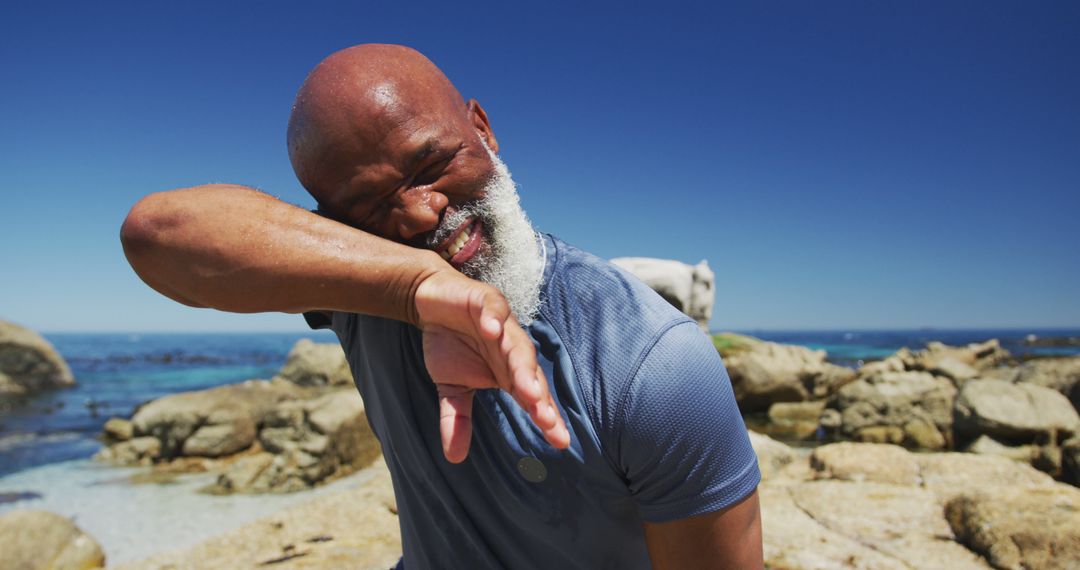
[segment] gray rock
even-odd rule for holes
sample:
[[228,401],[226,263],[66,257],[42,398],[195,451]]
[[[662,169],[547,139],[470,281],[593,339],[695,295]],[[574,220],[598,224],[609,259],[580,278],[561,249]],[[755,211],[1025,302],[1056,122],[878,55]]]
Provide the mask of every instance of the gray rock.
[[1030,361],[1019,367],[1014,381],[1029,383],[1053,389],[1068,397],[1074,407],[1080,410],[1080,355],[1075,357],[1044,359]]
[[41,511],[21,510],[9,512],[0,517],[0,567],[22,570],[80,570],[103,567],[105,563],[105,556],[99,544],[75,525],[70,519],[51,512]]
[[322,386],[327,385],[340,386],[353,384],[353,377],[344,353],[340,345],[336,343],[315,343],[308,339],[300,339],[289,352],[286,362],[277,377],[302,386]]
[[625,270],[638,278],[676,308],[697,321],[703,331],[708,332],[708,323],[711,318],[715,296],[714,289],[715,276],[705,260],[693,266],[674,260],[633,257],[611,259],[611,263]]
[[746,345],[743,349],[727,357],[725,362],[740,409],[745,413],[768,410],[772,404],[780,402],[796,402],[824,398],[855,378],[855,371],[826,363],[826,353],[797,346],[758,341]]
[[952,410],[957,390],[950,380],[934,376],[927,372],[911,371],[879,371],[863,377],[841,388],[829,402],[829,407],[840,412],[840,434],[848,438],[881,443],[900,443],[913,447],[941,449],[947,446],[953,418]]
[[970,440],[984,434],[1004,442],[1017,443],[1056,443],[1076,433],[1080,427],[1080,417],[1067,399],[1057,391],[1028,383],[1013,384],[998,380],[973,380],[964,384],[955,402],[955,434],[959,439]]
[[10,322],[0,321],[0,396],[32,394],[42,390],[75,386],[75,380],[67,364],[50,343],[34,331]]
[[[162,458],[171,458],[187,454],[214,457],[243,449],[251,445],[255,438],[254,426],[262,424],[267,416],[283,401],[303,397],[302,389],[287,382],[272,382],[253,380],[239,384],[224,386],[208,390],[171,395],[153,401],[141,407],[132,418],[135,436],[154,436],[162,442]],[[189,446],[186,441],[194,436],[196,437]]]
[[1061,484],[1052,486],[1020,489],[999,488],[992,493],[971,493],[962,495],[948,502],[945,509],[946,516],[953,531],[960,540],[971,549],[985,556],[996,569],[1028,568],[1070,570],[1080,568],[1080,490]]
[[380,449],[366,419],[361,398],[353,387],[333,390],[310,400],[284,402],[274,411],[266,415],[265,425],[258,434],[260,445],[268,452],[240,460],[220,474],[216,483],[205,491],[213,493],[253,493],[298,491],[350,473],[369,464],[380,455]]

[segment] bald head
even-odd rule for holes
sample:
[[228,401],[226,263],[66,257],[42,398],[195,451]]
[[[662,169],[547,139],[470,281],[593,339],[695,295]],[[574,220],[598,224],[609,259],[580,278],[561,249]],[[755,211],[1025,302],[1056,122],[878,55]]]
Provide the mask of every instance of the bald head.
[[287,142],[291,163],[300,182],[320,202],[330,198],[364,166],[376,166],[388,156],[397,151],[395,135],[423,129],[432,120],[469,125],[469,107],[447,77],[427,58],[411,48],[393,45],[370,44],[351,47],[337,52],[323,60],[309,75],[298,92],[288,125]]

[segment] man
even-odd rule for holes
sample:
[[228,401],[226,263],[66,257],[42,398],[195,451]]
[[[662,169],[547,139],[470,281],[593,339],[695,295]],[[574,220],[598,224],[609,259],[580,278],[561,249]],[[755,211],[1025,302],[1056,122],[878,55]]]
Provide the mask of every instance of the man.
[[125,251],[138,274],[155,289],[184,304],[240,312],[304,312],[311,326],[332,328],[341,340],[393,477],[402,530],[405,568],[557,568],[760,568],[762,562],[756,462],[718,355],[694,323],[625,273],[554,238],[535,234],[522,213],[486,114],[474,99],[466,103],[446,77],[422,55],[402,46],[363,45],[332,54],[311,72],[299,91],[288,127],[289,155],[299,180],[319,204],[317,215],[245,187],[213,185],[150,195],[135,206],[121,230]]

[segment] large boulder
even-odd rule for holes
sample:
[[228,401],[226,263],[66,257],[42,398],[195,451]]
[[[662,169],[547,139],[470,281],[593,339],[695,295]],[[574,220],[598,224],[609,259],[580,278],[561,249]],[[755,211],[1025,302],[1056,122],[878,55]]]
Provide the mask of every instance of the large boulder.
[[797,402],[824,398],[855,378],[854,370],[827,363],[825,351],[808,349],[800,346],[786,345],[753,339],[744,343],[739,349],[726,355],[725,362],[740,409],[745,413],[767,411],[772,404],[779,402]]
[[930,491],[917,487],[868,482],[859,483],[829,480],[797,484],[789,489],[795,504],[816,522],[833,532],[857,540],[863,545],[896,561],[902,561],[904,568],[983,569],[987,566],[980,557],[954,541],[953,533],[942,515],[942,509],[935,495]]
[[302,389],[288,382],[273,382],[262,380],[251,380],[244,383],[162,397],[139,408],[132,419],[134,437],[152,436],[161,442],[160,455],[163,460],[181,456],[219,457],[232,454],[248,448],[255,440],[258,429],[279,404],[302,396]]
[[284,364],[277,377],[302,386],[345,385],[353,385],[353,377],[342,348],[338,343],[316,343],[308,339],[301,339],[291,349]]
[[0,568],[24,570],[86,570],[105,566],[105,556],[99,544],[75,525],[69,518],[48,511],[20,510],[0,515]]
[[956,399],[954,431],[958,439],[966,441],[985,434],[999,441],[1014,444],[1037,443],[1057,443],[1080,431],[1080,416],[1067,399],[1057,391],[1029,383],[1010,383],[1002,380],[982,379],[965,383]]
[[879,370],[874,374],[863,377],[840,388],[829,402],[829,408],[839,411],[839,418],[823,424],[834,428],[845,438],[874,443],[891,443],[926,449],[942,449],[948,447],[953,419],[952,410],[957,391],[950,380],[920,371]]
[[1072,570],[1080,567],[1080,490],[1064,485],[1015,489],[1001,487],[991,492],[972,492],[961,495],[948,502],[945,513],[952,530],[965,545],[984,556],[997,569],[1028,568]]
[[0,321],[0,396],[32,394],[41,390],[74,386],[75,380],[67,364],[50,343],[34,331],[10,322]]
[[306,489],[316,484],[346,475],[369,464],[380,455],[380,447],[368,424],[361,399],[355,389],[343,388],[306,401],[291,401],[282,404],[268,416],[257,438],[265,452],[244,457],[228,466],[207,491],[214,493],[233,493],[290,492]]
[[674,260],[634,257],[612,259],[611,263],[634,275],[676,308],[696,320],[703,331],[708,332],[708,324],[711,319],[715,295],[714,290],[714,275],[705,260],[693,266]]
[[1080,356],[1072,356],[1074,357],[1041,359],[1028,362],[1018,368],[1014,381],[1029,383],[1053,389],[1068,397],[1074,407],[1080,410]]

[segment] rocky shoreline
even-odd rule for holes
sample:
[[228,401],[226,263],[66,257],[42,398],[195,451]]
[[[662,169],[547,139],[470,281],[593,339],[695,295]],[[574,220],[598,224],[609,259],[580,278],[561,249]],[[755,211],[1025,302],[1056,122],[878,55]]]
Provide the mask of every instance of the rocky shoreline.
[[916,352],[905,348],[884,359],[852,369],[827,363],[826,353],[727,333],[713,337],[719,351],[723,354],[740,408],[746,413],[767,413],[768,422],[750,421],[750,425],[785,440],[838,441],[897,444],[909,449],[928,451],[960,451],[1001,456],[1023,461],[1057,478],[1077,485],[1080,481],[1080,357],[1060,357],[1018,362],[993,339],[956,348],[935,342]]
[[[759,427],[785,440],[820,445],[814,449],[795,447],[751,430],[764,479],[761,487],[766,561],[769,568],[1080,568],[1080,491],[1076,488],[1080,458],[1080,397],[1080,357],[1018,361],[993,340],[960,347],[932,343],[922,350],[904,350],[854,369],[830,364],[824,352],[724,333],[713,338],[728,367],[736,397],[743,411],[769,419]],[[121,568],[230,568],[258,566],[387,568],[401,553],[391,482],[339,346],[298,342],[277,377],[162,397],[140,406],[130,418],[113,418],[107,423],[98,460],[117,465],[149,467],[139,479],[152,481],[187,472],[213,472],[216,480],[203,493],[277,493],[301,491],[364,469],[370,475],[359,488],[327,494],[181,551],[160,554]],[[0,517],[0,548],[36,561],[80,554],[80,568],[103,564],[100,548],[76,527],[56,524],[51,514],[17,510]]]

